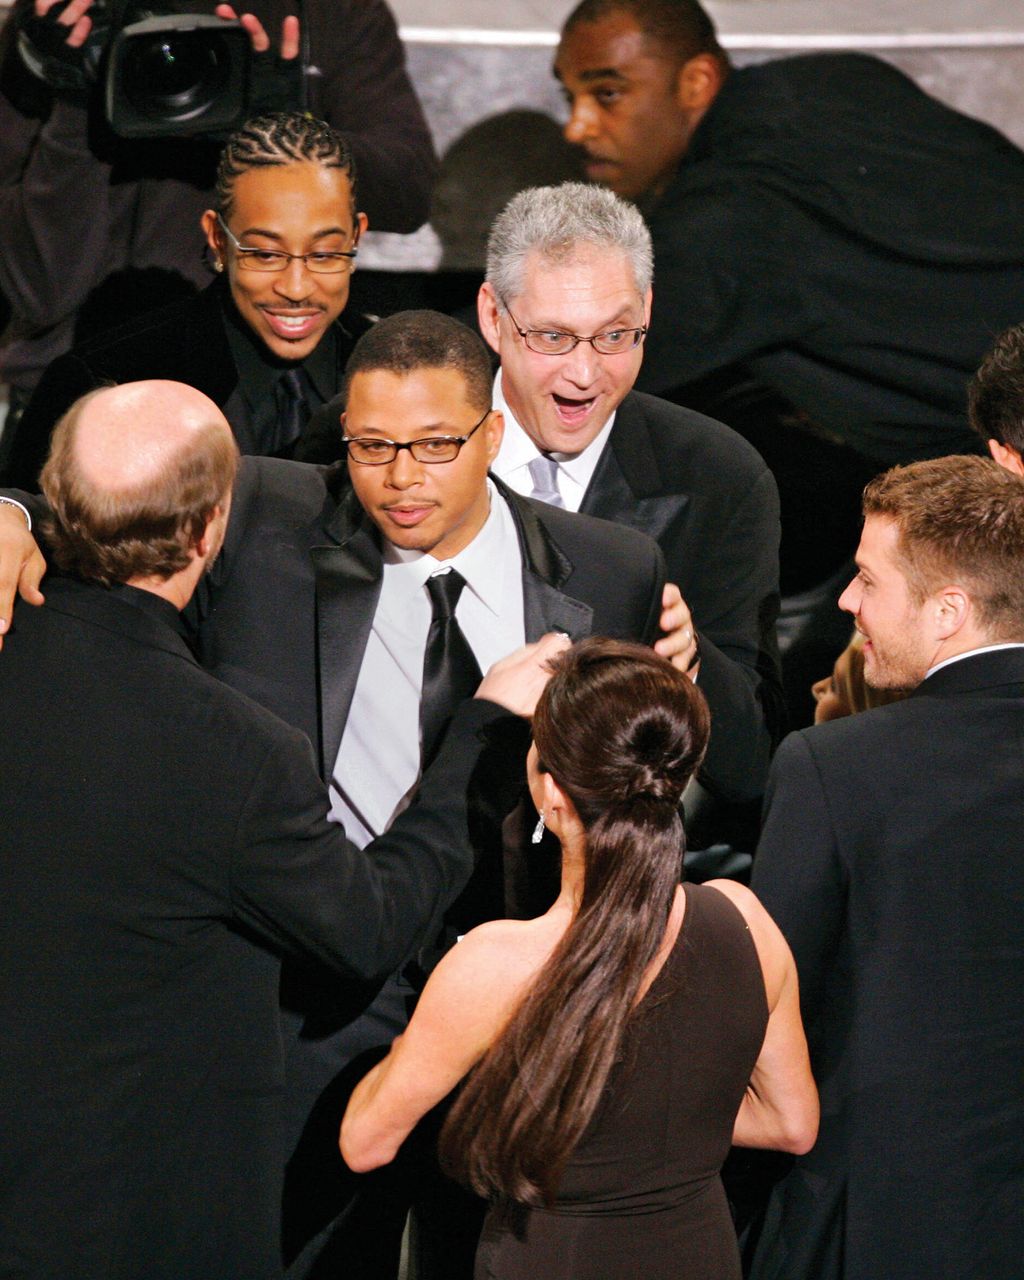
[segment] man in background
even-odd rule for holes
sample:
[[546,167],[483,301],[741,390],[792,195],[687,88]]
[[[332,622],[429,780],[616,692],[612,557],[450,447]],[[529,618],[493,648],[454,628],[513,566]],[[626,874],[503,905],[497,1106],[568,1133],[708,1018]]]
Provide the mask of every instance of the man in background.
[[[0,362],[0,375],[12,388],[12,411],[16,417],[47,364],[74,344],[202,287],[211,279],[196,226],[213,190],[219,140],[198,137],[125,140],[114,135],[103,117],[101,86],[82,96],[55,91],[29,73],[17,49],[18,34],[34,22],[76,72],[93,22],[92,0],[73,0],[63,8],[53,0],[19,0],[6,23],[0,41],[0,286],[12,315]],[[248,114],[305,108],[341,133],[356,162],[363,208],[376,229],[411,233],[425,220],[437,165],[430,134],[407,72],[394,17],[384,0],[303,0],[304,27],[300,30],[294,0],[257,0],[242,17],[253,45],[257,91]],[[179,0],[176,11],[209,13],[213,4]],[[231,6],[218,5],[218,16],[234,18]]]
[[782,495],[782,595],[807,589],[836,571],[856,546],[860,491],[872,474],[894,463],[975,449],[966,417],[964,387],[994,333],[1019,319],[1024,286],[1024,155],[996,131],[937,102],[884,62],[858,54],[826,54],[780,59],[736,71],[719,45],[713,24],[697,0],[583,0],[565,21],[554,67],[570,106],[566,137],[583,149],[588,177],[637,202],[652,229],[657,276],[652,325],[638,387],[705,410],[737,427],[763,453]]
[[358,207],[352,156],[344,138],[324,122],[295,111],[256,116],[229,137],[220,158],[212,207],[200,219],[216,278],[199,295],[155,311],[76,347],[50,364],[20,419],[6,429],[9,484],[34,489],[54,423],[76,398],[97,385],[159,378],[184,382],[206,393],[224,413],[243,453],[286,457],[299,453],[310,413],[339,390],[346,360],[368,320],[346,313],[351,279],[367,217]]

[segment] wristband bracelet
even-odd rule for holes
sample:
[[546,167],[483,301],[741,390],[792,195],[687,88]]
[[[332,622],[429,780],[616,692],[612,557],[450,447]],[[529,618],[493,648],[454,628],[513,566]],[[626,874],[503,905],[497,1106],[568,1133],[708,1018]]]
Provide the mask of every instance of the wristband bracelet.
[[14,499],[0,495],[0,505],[5,505],[12,506],[20,510],[25,519],[29,531],[31,532],[32,528],[32,521],[30,513],[26,507],[20,502]]

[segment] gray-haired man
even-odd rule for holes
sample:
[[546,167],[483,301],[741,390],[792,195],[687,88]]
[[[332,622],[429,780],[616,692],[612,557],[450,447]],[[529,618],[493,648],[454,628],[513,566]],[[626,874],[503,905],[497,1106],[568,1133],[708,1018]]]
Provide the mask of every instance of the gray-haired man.
[[494,401],[504,412],[507,433],[492,470],[517,491],[639,529],[656,539],[665,555],[669,580],[677,583],[690,612],[691,662],[714,713],[711,746],[699,780],[716,798],[730,803],[759,801],[781,721],[781,688],[774,628],[778,605],[778,499],[774,480],[756,452],[728,427],[699,414],[632,390],[641,365],[651,307],[652,251],[649,231],[636,208],[603,188],[569,183],[520,192],[497,218],[489,239],[486,278],[478,298],[480,329],[501,360]]

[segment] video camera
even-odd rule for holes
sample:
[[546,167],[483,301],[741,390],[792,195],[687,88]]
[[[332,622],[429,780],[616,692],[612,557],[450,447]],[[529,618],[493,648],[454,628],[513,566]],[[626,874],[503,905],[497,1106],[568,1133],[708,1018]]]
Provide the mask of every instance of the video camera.
[[123,138],[146,138],[228,132],[240,126],[251,112],[253,57],[249,35],[238,23],[207,14],[183,13],[165,5],[126,0],[96,0],[90,9],[93,27],[81,49],[69,49],[65,43],[67,29],[54,21],[65,6],[57,5],[43,18],[37,18],[29,0],[19,7],[18,50],[26,67],[58,93],[85,102],[99,89],[107,122]]

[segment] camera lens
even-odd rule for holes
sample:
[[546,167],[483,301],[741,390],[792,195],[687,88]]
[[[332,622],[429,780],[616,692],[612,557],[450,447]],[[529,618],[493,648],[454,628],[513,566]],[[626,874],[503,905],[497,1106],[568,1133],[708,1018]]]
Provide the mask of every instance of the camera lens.
[[144,115],[159,116],[169,120],[187,120],[205,111],[224,88],[229,74],[229,53],[222,38],[210,33],[173,32],[133,42],[124,70],[124,90],[135,109]]

